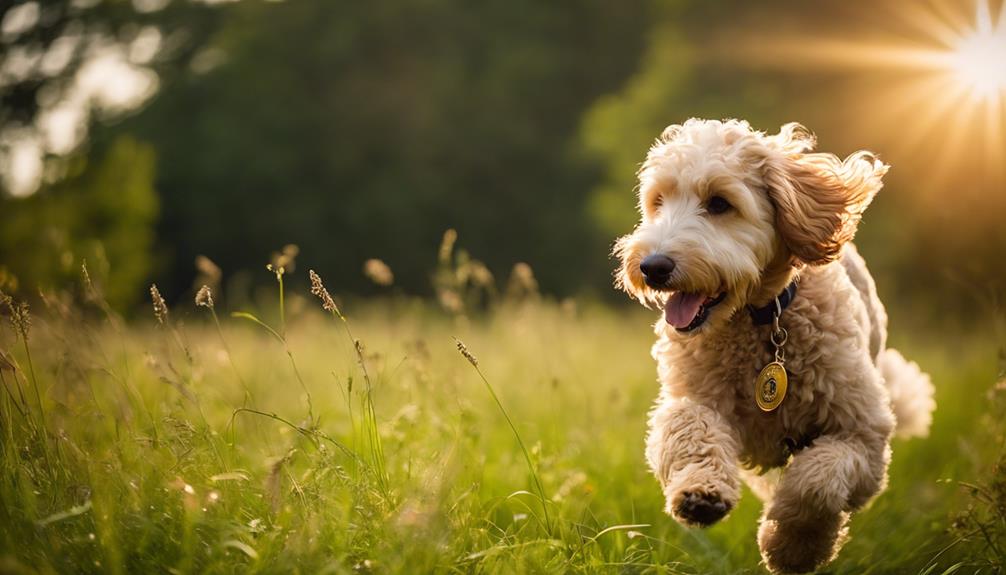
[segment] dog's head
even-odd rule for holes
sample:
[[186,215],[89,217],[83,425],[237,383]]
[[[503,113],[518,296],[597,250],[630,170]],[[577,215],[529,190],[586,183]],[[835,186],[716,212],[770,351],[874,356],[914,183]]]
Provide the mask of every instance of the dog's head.
[[622,262],[616,273],[616,284],[645,305],[663,307],[666,323],[680,333],[695,333],[717,328],[745,304],[765,305],[784,287],[795,270],[804,265],[821,265],[839,258],[843,244],[852,239],[864,210],[882,185],[881,179],[889,167],[867,152],[857,152],[843,161],[832,154],[810,153],[816,143],[811,132],[792,122],[772,136],[754,130],[743,120],[714,121],[693,119],[667,128],[650,149],[639,173],[638,195],[641,220],[632,233],[617,240],[614,253]]

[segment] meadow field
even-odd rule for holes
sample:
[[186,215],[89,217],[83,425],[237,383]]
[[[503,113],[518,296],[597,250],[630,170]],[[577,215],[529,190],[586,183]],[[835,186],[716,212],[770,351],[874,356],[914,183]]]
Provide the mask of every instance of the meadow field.
[[[10,299],[4,309],[12,318],[0,328],[3,463],[0,482],[0,572],[220,573],[762,573],[754,534],[761,505],[749,491],[725,521],[707,530],[685,530],[663,513],[662,494],[642,460],[646,413],[658,389],[650,351],[653,315],[643,310],[540,297],[531,286],[493,298],[474,311],[396,295],[363,301],[336,302],[320,285],[308,293],[306,269],[290,275],[253,309],[230,309],[210,291],[168,310],[155,294],[155,311],[127,322],[106,309],[99,285],[87,278],[29,310]],[[997,387],[997,344],[989,335],[942,335],[893,325],[892,342],[934,376],[938,405],[930,438],[895,442],[889,489],[852,522],[852,537],[828,573],[1001,573],[1006,490],[995,463],[1002,449],[1002,389]],[[440,303],[453,301],[445,288]]]
[[[652,255],[680,258],[672,244],[712,246],[700,263],[732,286],[762,258],[774,216],[776,253],[763,278],[787,255],[810,263],[854,235],[891,317],[889,343],[932,375],[938,404],[929,437],[894,441],[889,486],[851,521],[851,539],[824,572],[836,575],[1006,575],[1006,48],[1006,0],[836,0],[589,0],[577,2],[430,0],[347,2],[323,0],[0,0],[0,575],[26,573],[765,574],[755,537],[762,505],[748,488],[729,516],[708,530],[687,530],[664,513],[664,495],[643,459],[647,417],[659,389],[651,348],[659,312],[645,310],[612,287],[613,245],[640,224],[640,208],[684,192],[703,198],[663,219]],[[747,131],[707,138],[680,129],[692,119],[724,120]],[[875,178],[833,160],[866,157],[884,188],[870,204]],[[649,171],[668,181],[663,196],[645,192]]]

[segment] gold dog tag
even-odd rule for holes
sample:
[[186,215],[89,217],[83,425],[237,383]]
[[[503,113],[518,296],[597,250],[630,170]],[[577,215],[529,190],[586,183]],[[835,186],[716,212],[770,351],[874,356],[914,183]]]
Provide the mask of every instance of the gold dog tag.
[[782,363],[778,361],[773,361],[764,367],[756,379],[755,386],[755,397],[758,407],[765,412],[770,412],[776,409],[783,401],[787,392],[788,378],[786,371]]

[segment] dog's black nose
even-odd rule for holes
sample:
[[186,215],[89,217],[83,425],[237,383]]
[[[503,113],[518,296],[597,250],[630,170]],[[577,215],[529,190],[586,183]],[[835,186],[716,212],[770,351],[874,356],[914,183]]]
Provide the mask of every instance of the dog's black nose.
[[665,255],[659,254],[654,254],[644,258],[640,264],[640,271],[643,273],[646,283],[652,287],[663,287],[667,282],[675,268],[676,264],[672,259]]

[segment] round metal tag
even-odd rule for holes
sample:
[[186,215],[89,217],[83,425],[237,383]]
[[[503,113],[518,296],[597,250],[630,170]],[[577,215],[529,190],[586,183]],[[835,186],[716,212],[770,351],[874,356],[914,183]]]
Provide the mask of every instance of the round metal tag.
[[772,362],[765,366],[755,380],[755,397],[758,407],[765,412],[774,411],[782,402],[787,392],[788,378],[784,366],[778,362]]

